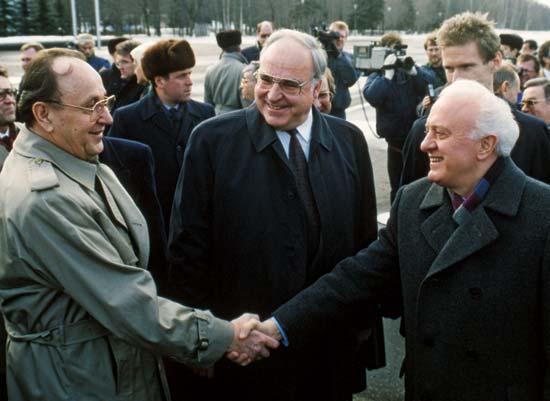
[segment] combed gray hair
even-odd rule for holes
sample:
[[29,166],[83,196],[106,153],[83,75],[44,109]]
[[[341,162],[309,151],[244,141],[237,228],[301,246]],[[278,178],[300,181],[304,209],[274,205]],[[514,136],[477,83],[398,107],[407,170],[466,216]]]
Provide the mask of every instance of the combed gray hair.
[[519,128],[515,120],[510,107],[506,101],[496,96],[484,86],[475,81],[462,79],[456,81],[442,92],[440,96],[444,96],[446,92],[457,92],[468,96],[475,105],[478,112],[478,117],[471,134],[473,139],[480,139],[488,135],[495,135],[498,139],[495,151],[498,156],[509,156],[519,136]]
[[310,51],[313,63],[312,80],[312,89],[321,80],[327,67],[327,55],[324,49],[322,48],[320,43],[312,36],[308,34],[294,30],[286,29],[281,29],[274,32],[265,43],[260,54],[260,59],[265,50],[279,40],[289,38],[301,44],[305,49]]

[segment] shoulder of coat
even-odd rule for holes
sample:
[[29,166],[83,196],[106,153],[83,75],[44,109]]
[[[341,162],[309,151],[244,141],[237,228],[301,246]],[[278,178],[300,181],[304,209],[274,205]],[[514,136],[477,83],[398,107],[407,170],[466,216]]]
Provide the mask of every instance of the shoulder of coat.
[[30,160],[28,169],[29,175],[29,179],[31,187],[31,191],[41,191],[53,188],[59,186],[59,179],[52,164],[50,162],[39,157],[37,157]]

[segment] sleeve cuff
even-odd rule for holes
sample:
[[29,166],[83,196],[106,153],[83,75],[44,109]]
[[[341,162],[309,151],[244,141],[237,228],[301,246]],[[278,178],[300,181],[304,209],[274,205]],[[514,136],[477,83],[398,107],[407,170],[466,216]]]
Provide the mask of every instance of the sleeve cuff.
[[280,324],[275,317],[273,317],[271,318],[277,327],[282,337],[282,341],[281,341],[285,347],[288,347],[289,345],[288,337]]

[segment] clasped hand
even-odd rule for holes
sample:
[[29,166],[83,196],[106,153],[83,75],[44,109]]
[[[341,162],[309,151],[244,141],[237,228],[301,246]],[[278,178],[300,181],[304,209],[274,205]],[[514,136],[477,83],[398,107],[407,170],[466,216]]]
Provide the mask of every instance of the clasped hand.
[[240,317],[232,321],[234,328],[234,339],[226,354],[227,358],[236,363],[245,366],[254,361],[269,357],[269,349],[276,349],[279,345],[279,341],[272,337],[277,333],[273,332],[273,336],[268,335],[261,331],[268,331],[264,321],[262,324],[258,315],[246,313]]

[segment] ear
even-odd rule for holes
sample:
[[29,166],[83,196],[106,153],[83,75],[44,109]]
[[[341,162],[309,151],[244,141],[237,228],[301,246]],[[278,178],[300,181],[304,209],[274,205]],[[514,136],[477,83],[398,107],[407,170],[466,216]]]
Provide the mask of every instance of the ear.
[[51,119],[51,108],[47,103],[43,102],[37,102],[32,105],[32,112],[37,124],[45,131],[49,133],[53,132],[54,128],[53,123]]
[[498,142],[498,138],[495,134],[490,134],[480,139],[480,146],[478,150],[478,157],[479,161],[487,159],[495,153],[496,146]]
[[493,60],[491,60],[493,64],[492,68],[492,72],[494,73],[501,67],[502,63],[502,54],[499,50]]
[[508,81],[504,81],[501,86],[502,91],[502,95],[503,95],[507,93],[510,87],[510,83]]
[[164,87],[165,79],[161,76],[155,76],[154,79],[155,87],[163,89],[162,88]]

